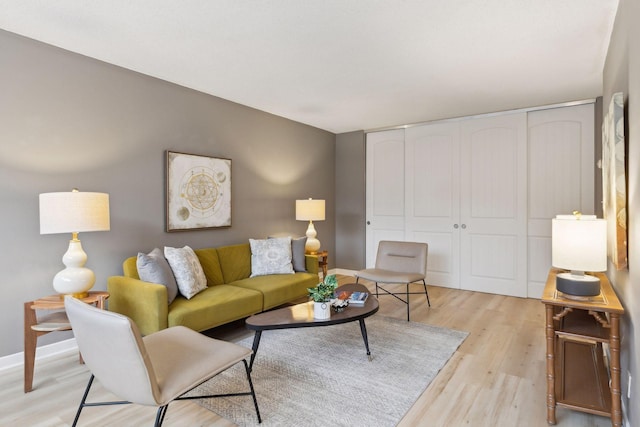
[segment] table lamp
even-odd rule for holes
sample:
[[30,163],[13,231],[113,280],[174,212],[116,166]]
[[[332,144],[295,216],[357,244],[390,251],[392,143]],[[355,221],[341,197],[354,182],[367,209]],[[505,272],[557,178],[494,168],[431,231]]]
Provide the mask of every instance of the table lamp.
[[310,254],[316,254],[321,245],[320,241],[316,238],[317,234],[314,226],[313,221],[325,220],[325,200],[319,200],[308,198],[310,199],[296,200],[296,220],[309,221],[309,224],[306,232],[307,240],[305,246],[305,251]]
[[558,274],[556,280],[556,289],[564,294],[567,298],[576,297],[580,298],[600,295],[600,279],[592,275],[585,274],[585,271],[592,272],[601,272],[607,270],[607,227],[605,219],[597,219],[595,215],[582,215],[575,211],[573,215],[558,215],[552,221],[552,263],[553,267],[571,271]]
[[78,233],[92,231],[108,231],[110,227],[109,204],[109,195],[105,193],[82,192],[75,189],[70,192],[43,193],[39,195],[40,221],[40,234],[72,233],[72,238],[69,243],[69,247],[62,259],[66,268],[55,275],[53,282],[54,289],[61,294],[69,294],[80,298],[85,296],[95,283],[95,275],[92,270],[84,267],[87,257],[78,238]]

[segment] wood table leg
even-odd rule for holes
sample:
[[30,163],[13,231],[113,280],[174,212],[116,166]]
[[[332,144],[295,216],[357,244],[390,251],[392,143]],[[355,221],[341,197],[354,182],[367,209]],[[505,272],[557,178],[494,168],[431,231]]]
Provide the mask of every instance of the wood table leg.
[[24,303],[24,392],[27,393],[32,391],[33,376],[37,338],[38,334],[31,327],[37,323],[36,313],[32,308],[33,302],[32,301]]
[[611,409],[612,425],[616,427],[622,426],[621,394],[620,367],[620,342],[619,319],[619,315],[611,312],[610,319],[610,351],[611,359],[610,363],[611,377]]
[[545,305],[546,311],[546,327],[545,331],[546,337],[546,349],[547,395],[547,424],[556,425],[556,411],[555,388],[555,332],[553,315],[554,317],[554,306],[549,304]]

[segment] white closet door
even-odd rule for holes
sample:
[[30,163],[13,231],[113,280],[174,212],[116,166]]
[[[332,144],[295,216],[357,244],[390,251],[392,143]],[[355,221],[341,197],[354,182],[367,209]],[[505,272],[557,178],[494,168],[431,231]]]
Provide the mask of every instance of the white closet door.
[[541,297],[551,263],[551,219],[558,214],[569,214],[575,210],[588,214],[594,213],[594,104],[576,106],[537,111],[528,114],[528,166],[530,175],[528,193],[528,296],[535,298]]
[[460,284],[459,276],[460,266],[459,260],[460,242],[459,238],[460,230],[459,226],[460,208],[459,188],[460,184],[459,173],[459,123],[455,122],[411,127],[405,130],[405,159],[406,173],[405,177],[407,210],[406,215],[406,240],[428,243],[428,283],[440,286],[459,288]]
[[405,168],[404,129],[367,134],[366,145],[366,216],[367,220],[366,243],[366,261],[367,269],[374,266],[378,243],[381,240],[405,240]]
[[526,132],[527,128],[526,113],[519,113],[461,121],[461,288],[470,290],[522,297],[527,296],[526,267],[527,260],[526,251],[527,156]]

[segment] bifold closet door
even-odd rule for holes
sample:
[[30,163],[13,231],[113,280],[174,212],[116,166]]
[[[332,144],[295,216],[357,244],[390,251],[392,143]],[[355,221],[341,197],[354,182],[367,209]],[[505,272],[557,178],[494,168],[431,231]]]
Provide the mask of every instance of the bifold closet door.
[[530,176],[528,194],[528,297],[541,298],[551,264],[551,219],[558,214],[569,214],[576,210],[592,215],[595,209],[594,198],[594,103],[530,112],[528,116],[528,167]]
[[378,243],[381,240],[392,240],[405,241],[405,156],[404,129],[367,133],[366,144],[366,264],[368,269],[374,266]]
[[428,263],[428,282],[435,285],[456,288],[460,288],[460,196],[460,155],[459,122],[450,122],[410,127],[405,130],[405,181],[406,207],[406,240],[425,242],[429,244]]
[[527,221],[527,119],[526,113],[514,113],[469,120],[460,122],[460,138],[461,152],[460,175],[461,182],[460,203],[461,208],[460,225],[460,237],[461,289],[523,297],[527,296],[526,276],[527,264]]

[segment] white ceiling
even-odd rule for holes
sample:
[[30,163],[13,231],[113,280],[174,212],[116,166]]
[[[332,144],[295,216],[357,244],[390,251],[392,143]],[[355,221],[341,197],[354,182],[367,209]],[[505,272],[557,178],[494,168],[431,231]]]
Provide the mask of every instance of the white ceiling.
[[0,0],[0,28],[136,71],[336,133],[384,127],[593,98],[602,94],[602,72],[618,0],[137,0]]

